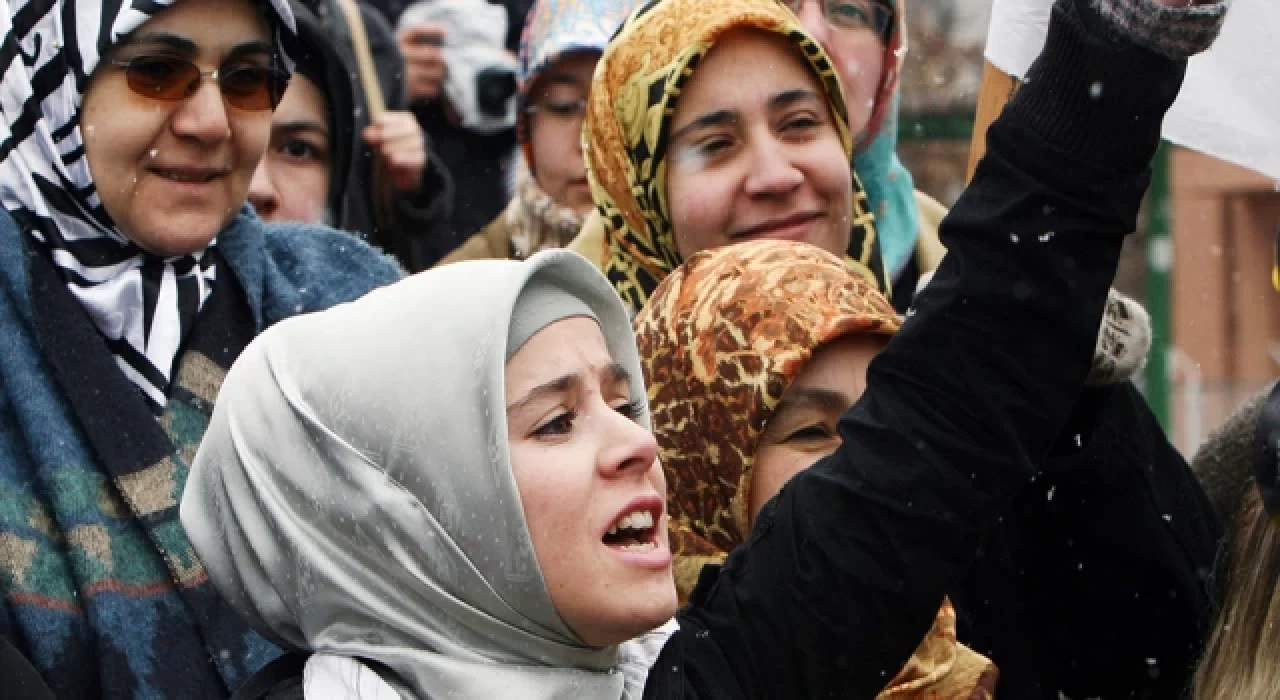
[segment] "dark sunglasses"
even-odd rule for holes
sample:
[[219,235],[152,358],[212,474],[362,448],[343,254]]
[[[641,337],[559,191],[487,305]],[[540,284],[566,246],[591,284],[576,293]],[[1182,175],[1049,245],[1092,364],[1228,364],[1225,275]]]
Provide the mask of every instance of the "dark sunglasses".
[[238,109],[249,111],[273,110],[279,103],[289,81],[288,73],[278,68],[247,63],[223,67],[208,73],[202,71],[192,61],[172,56],[139,56],[126,60],[112,60],[111,65],[123,69],[130,89],[140,96],[168,102],[182,101],[192,96],[198,89],[203,78],[210,77],[215,80],[226,103]]

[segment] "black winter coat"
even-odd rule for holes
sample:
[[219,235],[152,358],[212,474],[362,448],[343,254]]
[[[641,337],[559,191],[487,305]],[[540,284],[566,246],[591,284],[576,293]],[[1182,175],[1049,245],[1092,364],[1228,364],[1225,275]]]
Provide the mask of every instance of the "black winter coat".
[[1208,584],[1221,527],[1193,472],[1165,435],[1142,396],[1128,383],[1087,389],[1064,436],[1033,481],[1024,486],[980,547],[975,565],[951,596],[956,607],[960,640],[992,659],[1000,669],[997,697],[1058,700],[1060,692],[1075,698],[1178,698],[1188,686],[1213,614]]
[[[1115,565],[1072,550],[1086,540],[1055,541],[1052,534],[1061,525],[1098,540],[1136,520],[1137,528],[1150,529],[1150,509],[1178,508],[1131,470],[1116,475],[1115,504],[1100,504],[1116,517],[1107,525],[1050,522],[1062,514],[1038,509],[1022,516],[1025,499],[1045,497],[1027,486],[1047,464],[1061,496],[1077,504],[1070,464],[1048,459],[1074,418],[1097,410],[1080,403],[1102,310],[1125,233],[1133,231],[1162,122],[1186,66],[1111,36],[1087,0],[1071,0],[1055,7],[1045,51],[988,135],[989,150],[969,187],[941,225],[941,236],[949,251],[932,282],[915,301],[915,313],[869,368],[867,393],[841,420],[839,451],[792,479],[760,514],[749,541],[732,553],[720,569],[709,569],[679,616],[680,629],[667,644],[650,674],[644,697],[657,698],[872,698],[895,674],[925,635],[944,594],[963,589],[984,546],[1012,534],[1027,534],[1048,550],[1033,581],[1069,574],[1060,570],[1083,562],[1085,569]],[[1116,591],[1196,597],[1203,589],[1187,579],[1159,582],[1160,568],[1181,569],[1184,558],[1168,537],[1156,537],[1167,551],[1150,553],[1150,560],[1179,562],[1148,567],[1137,561],[1113,581],[1087,575],[1060,581],[1053,597],[1035,609],[1074,604],[1043,622],[1072,631],[1062,639],[1047,639],[1048,653],[1091,666],[1103,677],[1132,675],[1131,659],[1081,658],[1072,637],[1105,640],[1109,623],[1122,629],[1120,644],[1137,634],[1156,654],[1185,657],[1179,642],[1197,628],[1196,603],[1164,609],[1178,616],[1175,640],[1160,640],[1147,608],[1126,608]],[[1039,525],[1001,534],[999,518],[1025,518]],[[1123,414],[1125,396],[1110,397],[1110,409]],[[1119,461],[1144,470],[1143,459],[1131,456]],[[1090,98],[1090,85],[1102,81],[1106,92]],[[1008,600],[1011,607],[1028,598],[1024,589]],[[1087,497],[1109,495],[1091,485]]]

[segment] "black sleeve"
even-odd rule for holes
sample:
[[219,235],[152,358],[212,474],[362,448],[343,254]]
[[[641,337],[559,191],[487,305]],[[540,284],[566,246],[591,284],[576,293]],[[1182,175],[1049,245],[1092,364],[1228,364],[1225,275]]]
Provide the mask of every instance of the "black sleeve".
[[0,679],[3,679],[4,689],[3,695],[10,700],[53,700],[55,696],[34,667],[10,640],[6,634],[0,634]]
[[930,627],[944,594],[958,582],[973,559],[982,536],[1027,482],[1066,424],[1088,371],[1103,307],[1125,234],[1133,230],[1164,113],[1175,96],[1186,66],[1109,35],[1087,0],[1067,0],[1054,7],[1046,48],[1029,73],[1029,80],[988,132],[988,151],[972,182],[940,228],[948,254],[901,331],[869,367],[867,393],[841,420],[842,447],[795,478],[762,510],[748,542],[731,554],[717,577],[704,580],[679,616],[681,629],[664,649],[649,678],[646,697],[872,697],[893,677]]
[[404,263],[411,273],[425,270],[442,256],[432,249],[434,243],[446,235],[454,202],[454,185],[451,177],[436,154],[431,151],[428,138],[427,164],[423,174],[423,182],[416,193],[399,193],[394,202],[397,227],[396,235],[407,256]]
[[1050,458],[1036,482],[1019,496],[1004,525],[1026,577],[1022,580],[1030,603],[1026,615],[1045,631],[1042,670],[1056,679],[1058,687],[1073,697],[1178,697],[1187,686],[1196,664],[1214,609],[1208,586],[1222,527],[1189,465],[1171,444],[1146,403],[1131,384],[1089,389],[1099,408],[1097,429],[1077,453]]

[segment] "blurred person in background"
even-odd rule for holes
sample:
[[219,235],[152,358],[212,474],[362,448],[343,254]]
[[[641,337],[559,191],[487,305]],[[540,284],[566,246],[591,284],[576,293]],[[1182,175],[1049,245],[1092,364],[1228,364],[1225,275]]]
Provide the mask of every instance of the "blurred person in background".
[[377,124],[371,124],[365,89],[361,85],[348,22],[334,0],[290,0],[298,25],[299,43],[297,69],[273,117],[270,143],[250,185],[249,199],[263,220],[327,224],[353,233],[395,255],[410,272],[423,269],[432,244],[446,226],[453,195],[452,182],[438,158],[432,157],[422,130],[411,112],[402,110],[404,90],[399,76],[403,68],[390,27],[378,13],[362,8],[364,27],[378,71],[380,86],[387,108]]
[[[511,168],[516,146],[517,91],[519,66],[514,52],[507,48],[506,40],[512,30],[518,36],[525,20],[504,6],[480,0],[424,0],[407,6],[397,18],[397,32],[406,60],[406,86],[411,106],[455,184],[455,200],[448,226],[434,242],[428,264],[433,264],[492,221],[504,209],[511,195]],[[425,69],[423,53],[431,55],[434,68]]]
[[320,226],[266,224],[245,205],[249,183],[269,141],[273,111],[285,90],[295,39],[293,13],[285,0],[180,0],[150,3],[1,2],[0,31],[11,48],[0,85],[6,147],[0,159],[0,566],[0,634],[31,663],[59,698],[224,698],[280,651],[241,620],[213,588],[178,519],[177,507],[227,369],[254,336],[283,318],[346,302],[402,276],[399,266],[354,237]]
[[[1214,590],[1220,600],[1219,616],[1207,643],[1204,657],[1195,679],[1193,700],[1232,698],[1263,700],[1274,696],[1280,681],[1280,670],[1274,662],[1280,651],[1280,526],[1280,431],[1280,383],[1273,382],[1238,408],[1200,447],[1192,463],[1226,529],[1214,577]],[[1272,279],[1273,287],[1280,292],[1280,231],[1276,240]]]
[[1276,517],[1265,505],[1258,486],[1263,482],[1255,475],[1267,461],[1273,473],[1277,464],[1276,451],[1267,447],[1280,437],[1280,390],[1274,382],[1244,404],[1214,432],[1196,454],[1193,463],[1222,519],[1226,530],[1214,580],[1220,603],[1219,613],[1195,679],[1194,700],[1215,700],[1222,698],[1261,700],[1273,697],[1280,682],[1280,671],[1274,662],[1280,646],[1280,540]]
[[520,147],[513,167],[514,193],[505,210],[441,262],[448,263],[469,259],[498,258],[524,259],[539,250],[568,245],[579,232],[586,215],[594,209],[582,150],[581,127],[595,66],[606,44],[628,14],[642,3],[638,0],[540,0],[531,11],[521,44],[517,136]]
[[[439,51],[415,50],[413,49],[439,48],[440,42],[404,42],[408,38],[418,34],[443,40],[443,29],[439,25],[428,22],[417,24],[400,37],[401,47],[409,64],[407,68],[408,74],[422,77],[421,87],[427,94],[413,93],[415,97],[434,97],[438,94],[443,78],[443,60]],[[508,27],[504,43],[505,47],[514,53],[518,50],[523,26],[535,0],[497,0],[492,3],[504,7],[507,13]],[[360,0],[360,4],[369,6],[379,11],[388,22],[395,25],[406,8],[420,0]]]
[[937,229],[946,209],[929,195],[915,190],[913,180],[897,155],[901,72],[907,49],[907,32],[905,22],[905,0],[780,0],[798,16],[803,27],[813,35],[830,55],[844,87],[855,137],[854,167],[866,191],[887,278],[892,287],[891,299],[899,312],[905,312],[916,289],[918,277],[935,269],[945,251],[938,240]]

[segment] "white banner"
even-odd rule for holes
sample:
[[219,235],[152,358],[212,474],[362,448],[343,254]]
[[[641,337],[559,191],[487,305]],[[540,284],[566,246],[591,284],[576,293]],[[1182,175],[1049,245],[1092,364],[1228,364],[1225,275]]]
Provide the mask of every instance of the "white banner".
[[[1213,48],[1191,60],[1181,94],[1166,119],[1163,135],[1171,141],[1280,180],[1280,4],[1271,0],[1234,0],[1221,34]],[[1052,0],[995,0],[985,53],[990,62],[1008,74],[1022,77],[1043,46]]]

